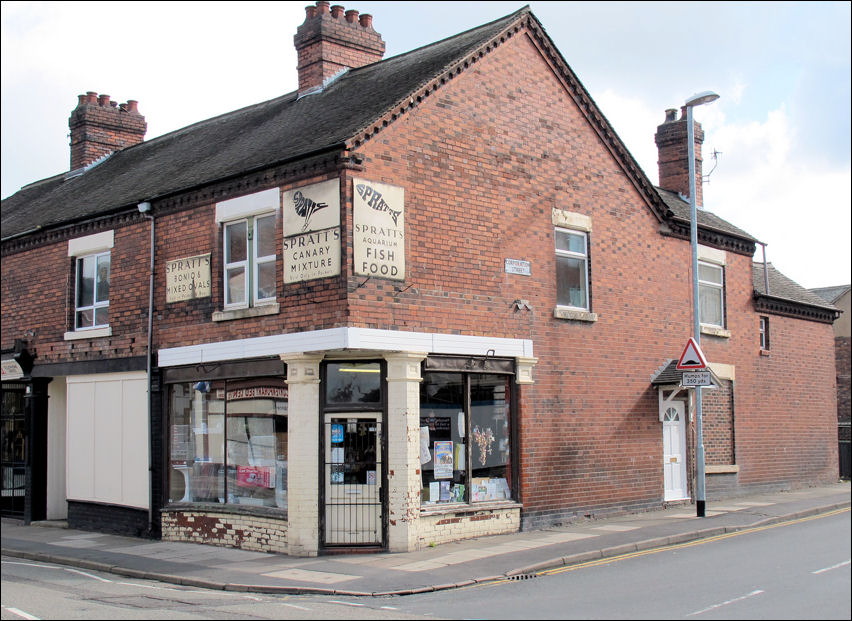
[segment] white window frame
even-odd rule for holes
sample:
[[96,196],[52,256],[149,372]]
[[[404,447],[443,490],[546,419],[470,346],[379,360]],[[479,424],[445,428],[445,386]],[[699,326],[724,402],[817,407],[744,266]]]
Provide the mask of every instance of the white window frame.
[[[243,309],[275,303],[277,299],[277,270],[275,282],[276,292],[272,297],[260,297],[260,292],[258,288],[260,266],[269,263],[275,264],[277,260],[277,254],[258,256],[258,220],[269,217],[275,218],[275,212],[267,212],[244,218],[223,222],[222,236],[223,244],[223,306],[225,310]],[[228,255],[230,247],[228,236],[229,228],[241,224],[245,224],[246,230],[246,237],[245,260],[228,262]],[[240,302],[229,301],[228,271],[243,269],[245,282],[244,301]]]
[[562,304],[558,302],[559,294],[558,261],[556,266],[557,276],[557,308],[564,308],[590,312],[590,293],[589,270],[589,235],[588,231],[567,228],[556,226],[554,230],[554,246],[556,243],[556,233],[563,233],[576,236],[583,239],[583,244],[584,252],[581,253],[555,248],[555,253],[557,257],[564,257],[582,260],[584,265],[585,295],[584,306],[578,306]]
[[760,348],[761,350],[768,351],[770,346],[769,331],[769,318],[764,316],[759,316],[759,326]]
[[[700,312],[700,294],[702,288],[708,288],[720,291],[719,302],[720,306],[719,310],[721,320],[719,324],[711,323],[707,321],[699,315],[701,325],[725,329],[725,307],[726,303],[725,298],[725,266],[716,263],[705,261],[698,261],[698,274],[699,298],[699,314]],[[710,281],[701,279],[700,275],[702,266],[712,268],[718,270],[720,275],[720,282]]]
[[[107,308],[110,306],[109,297],[104,301],[98,301],[98,265],[102,257],[108,257],[110,260],[110,273],[111,271],[111,251],[106,251],[75,257],[75,261],[74,314],[74,329],[79,332],[89,330],[101,329],[109,326],[109,321],[100,324],[96,323],[97,310]],[[79,302],[81,282],[81,263],[88,259],[93,259],[95,269],[93,281],[92,301],[91,305],[80,306]],[[78,319],[79,313],[89,310],[92,310],[92,325],[82,326],[78,325]]]

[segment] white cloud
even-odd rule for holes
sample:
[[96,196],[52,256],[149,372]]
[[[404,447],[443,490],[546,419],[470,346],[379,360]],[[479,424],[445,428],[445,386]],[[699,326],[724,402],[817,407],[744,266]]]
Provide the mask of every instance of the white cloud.
[[[807,288],[847,284],[850,280],[850,167],[834,169],[818,168],[812,163],[798,158],[796,150],[796,131],[784,106],[768,113],[765,121],[716,126],[708,139],[722,154],[719,166],[704,189],[705,207],[767,244],[767,258],[783,273]],[[755,258],[763,258],[759,250]]]

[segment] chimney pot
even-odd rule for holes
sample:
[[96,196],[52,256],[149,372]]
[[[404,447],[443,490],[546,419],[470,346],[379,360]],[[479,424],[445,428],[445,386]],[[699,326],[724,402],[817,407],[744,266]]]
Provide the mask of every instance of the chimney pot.
[[667,109],[665,113],[666,114],[665,121],[666,123],[676,121],[677,110],[673,108],[671,109]]
[[[355,10],[346,11],[342,5],[335,4],[331,9],[331,17],[325,17],[329,12],[329,1],[318,0],[315,7],[306,7],[306,21],[298,27],[294,39],[298,61],[299,93],[303,94],[321,87],[327,79],[338,74],[343,70],[361,67],[382,60],[386,47],[381,35],[372,28],[372,16]],[[344,18],[351,27],[341,27]],[[361,24],[358,29],[354,24]]]
[[120,104],[116,101],[112,101],[109,95],[103,94],[99,96],[91,91],[84,95],[78,96],[78,105],[69,117],[70,141],[70,170],[80,169],[108,154],[142,142],[147,128],[144,117],[138,113],[136,100],[130,100],[125,104]]

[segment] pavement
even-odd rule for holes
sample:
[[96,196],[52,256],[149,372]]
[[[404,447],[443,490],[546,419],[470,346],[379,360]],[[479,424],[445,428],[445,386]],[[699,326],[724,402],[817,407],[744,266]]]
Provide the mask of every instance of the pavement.
[[489,581],[525,579],[547,569],[571,565],[747,530],[850,508],[850,485],[848,481],[824,486],[746,496],[707,502],[706,517],[697,518],[694,505],[687,504],[649,512],[621,515],[605,519],[586,519],[557,527],[449,543],[406,553],[378,553],[302,558],[189,543],[168,542],[69,529],[64,522],[40,522],[29,525],[5,517],[2,521],[2,555],[181,585],[231,591],[276,594],[331,594],[339,596],[379,596],[402,595],[462,587]]

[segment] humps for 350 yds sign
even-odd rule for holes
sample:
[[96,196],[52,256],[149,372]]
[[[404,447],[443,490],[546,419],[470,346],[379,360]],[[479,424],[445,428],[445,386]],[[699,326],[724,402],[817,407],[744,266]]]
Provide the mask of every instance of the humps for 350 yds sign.
[[353,179],[354,199],[353,213],[354,225],[353,245],[354,249],[354,274],[397,280],[405,280],[404,188],[365,180]]

